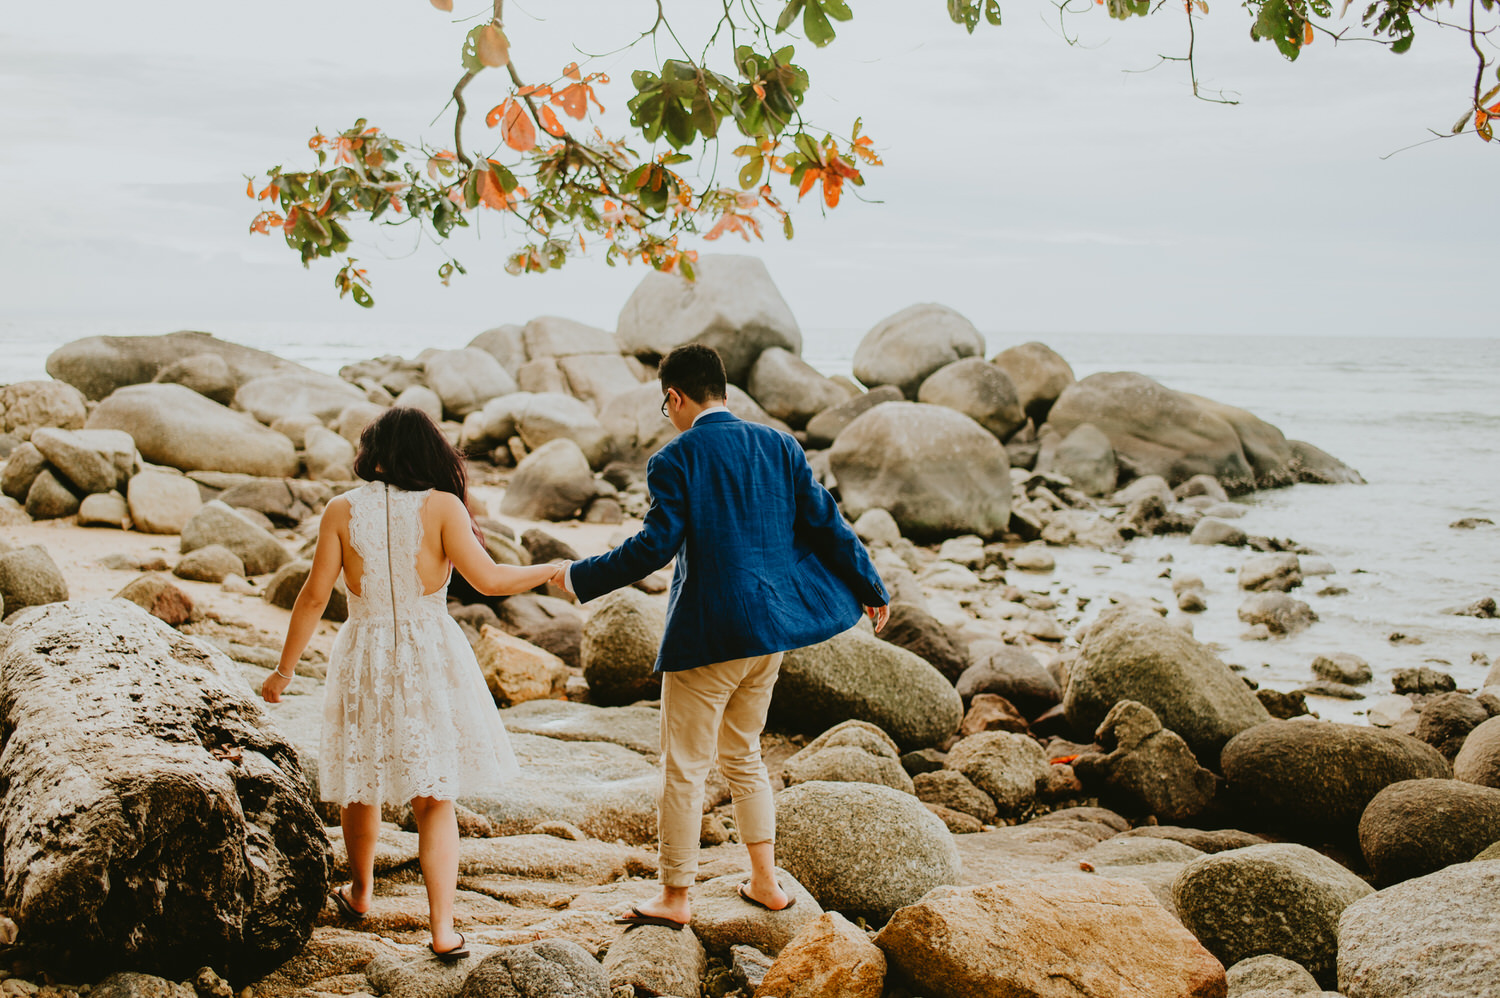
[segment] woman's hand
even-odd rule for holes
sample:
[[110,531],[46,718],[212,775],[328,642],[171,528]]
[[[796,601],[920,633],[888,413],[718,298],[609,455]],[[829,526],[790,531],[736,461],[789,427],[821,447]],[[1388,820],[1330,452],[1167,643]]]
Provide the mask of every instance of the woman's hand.
[[261,689],[261,694],[264,700],[269,703],[279,703],[282,695],[290,685],[291,679],[278,670],[274,670],[266,677]]

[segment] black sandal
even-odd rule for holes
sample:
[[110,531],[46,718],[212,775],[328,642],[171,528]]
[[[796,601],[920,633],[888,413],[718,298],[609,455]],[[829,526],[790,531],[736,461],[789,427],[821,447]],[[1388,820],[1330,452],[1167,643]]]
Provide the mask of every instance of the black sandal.
[[329,896],[333,901],[341,919],[345,922],[352,923],[360,922],[366,917],[367,913],[356,910],[348,898],[341,889],[336,889],[329,892]]
[[459,933],[460,943],[449,950],[437,951],[433,943],[429,942],[429,949],[436,958],[445,963],[454,963],[469,956],[471,952],[467,949],[466,940],[463,934]]

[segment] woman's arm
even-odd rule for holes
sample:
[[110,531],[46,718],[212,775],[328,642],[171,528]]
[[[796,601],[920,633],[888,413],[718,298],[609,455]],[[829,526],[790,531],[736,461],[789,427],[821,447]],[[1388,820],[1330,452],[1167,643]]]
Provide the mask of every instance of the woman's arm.
[[497,564],[487,553],[477,537],[468,511],[463,502],[448,493],[436,492],[428,502],[437,502],[444,553],[463,577],[480,593],[491,596],[510,595],[526,592],[553,580],[561,570],[561,566],[550,564],[522,567]]
[[335,499],[329,503],[320,522],[319,533],[311,570],[295,602],[278,666],[262,685],[262,696],[267,702],[277,703],[294,675],[294,669],[309,641],[327,605],[343,564],[343,552],[339,534],[340,525],[347,524],[349,516],[347,500]]

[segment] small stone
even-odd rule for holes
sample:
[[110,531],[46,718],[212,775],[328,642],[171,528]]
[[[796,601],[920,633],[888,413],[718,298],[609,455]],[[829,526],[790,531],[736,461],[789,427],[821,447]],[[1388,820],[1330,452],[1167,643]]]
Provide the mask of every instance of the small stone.
[[1055,568],[1055,559],[1051,552],[1042,546],[1028,546],[1015,550],[1010,557],[1010,566],[1018,570],[1039,573],[1052,572]]
[[1392,676],[1394,692],[1401,693],[1434,694],[1454,691],[1457,687],[1454,678],[1449,674],[1424,666],[1414,668],[1397,669]]
[[1316,657],[1311,666],[1312,671],[1318,678],[1338,683],[1354,686],[1369,682],[1373,677],[1372,670],[1366,661],[1358,656],[1346,653],[1334,653]]

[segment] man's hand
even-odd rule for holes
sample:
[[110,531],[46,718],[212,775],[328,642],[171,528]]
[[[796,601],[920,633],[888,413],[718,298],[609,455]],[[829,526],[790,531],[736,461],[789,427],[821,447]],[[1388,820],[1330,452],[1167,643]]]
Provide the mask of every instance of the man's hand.
[[890,609],[888,604],[879,606],[868,606],[864,607],[864,611],[873,623],[874,629],[877,633],[882,630],[888,620]]

